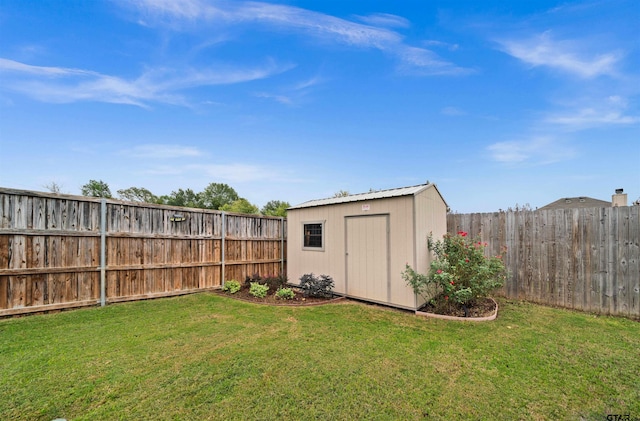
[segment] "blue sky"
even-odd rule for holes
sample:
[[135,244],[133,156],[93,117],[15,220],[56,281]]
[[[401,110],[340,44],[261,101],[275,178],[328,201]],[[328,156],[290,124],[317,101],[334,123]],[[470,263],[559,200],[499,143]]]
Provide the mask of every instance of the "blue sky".
[[341,189],[353,193],[435,182],[452,210],[462,213],[493,211],[527,203],[536,208],[563,197],[587,196],[608,201],[616,188],[624,188],[630,203],[640,197],[640,8],[636,0],[578,1],[300,1],[257,2],[204,0],[48,1],[0,0],[0,186],[43,191],[52,181],[62,186],[62,192],[76,194],[90,178],[106,181],[113,192],[130,186],[145,187],[160,196],[182,187],[199,191],[212,182],[227,183],[258,207],[273,199],[296,203],[329,196]]

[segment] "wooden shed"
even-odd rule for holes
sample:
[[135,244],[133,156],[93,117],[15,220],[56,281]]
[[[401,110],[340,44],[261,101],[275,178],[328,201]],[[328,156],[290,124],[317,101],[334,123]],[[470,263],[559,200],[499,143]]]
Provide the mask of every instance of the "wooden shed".
[[407,263],[421,273],[426,273],[429,265],[427,238],[430,233],[439,240],[447,231],[446,221],[447,205],[434,183],[311,201],[288,208],[287,263],[287,274],[291,284],[298,284],[301,276],[308,273],[331,275],[335,282],[334,292],[349,297],[414,310],[425,304],[403,280],[401,274]]

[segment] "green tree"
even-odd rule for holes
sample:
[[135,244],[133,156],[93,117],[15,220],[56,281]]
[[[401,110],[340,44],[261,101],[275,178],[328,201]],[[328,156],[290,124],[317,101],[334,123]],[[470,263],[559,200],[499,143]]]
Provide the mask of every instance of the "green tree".
[[89,182],[81,187],[81,193],[83,196],[98,197],[109,198],[113,198],[108,184],[100,180],[90,180]]
[[262,215],[271,216],[286,217],[287,210],[291,205],[287,202],[276,200],[272,200],[265,204],[261,210]]
[[164,195],[160,197],[158,201],[164,204],[175,206],[189,207],[196,208],[201,208],[199,194],[195,193],[192,189],[178,189],[178,191],[174,191],[169,195]]
[[119,198],[126,200],[137,202],[150,203],[158,203],[159,198],[146,188],[142,187],[131,187],[126,189],[122,189],[117,191]]
[[226,204],[221,207],[220,210],[228,212],[250,214],[259,214],[259,210],[258,207],[252,204],[246,199],[241,198],[229,204]]
[[211,209],[220,209],[225,205],[230,204],[240,199],[239,195],[233,188],[226,184],[222,183],[210,183],[203,191],[199,193],[199,198],[201,207]]
[[343,190],[339,190],[338,192],[334,193],[333,197],[336,198],[341,197],[345,197],[350,195],[349,191]]

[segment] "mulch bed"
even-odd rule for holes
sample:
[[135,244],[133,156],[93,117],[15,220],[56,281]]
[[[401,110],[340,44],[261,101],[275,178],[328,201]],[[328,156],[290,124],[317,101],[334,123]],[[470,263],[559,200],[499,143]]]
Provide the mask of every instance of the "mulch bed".
[[467,307],[467,315],[465,316],[465,311],[463,307],[453,303],[449,303],[435,306],[429,303],[428,303],[418,311],[429,313],[458,317],[487,317],[492,315],[495,310],[496,306],[495,302],[489,298],[477,299],[473,306]]
[[330,303],[344,299],[344,297],[338,296],[334,296],[329,298],[319,297],[304,297],[300,290],[292,287],[295,297],[289,300],[281,299],[277,298],[274,293],[276,291],[269,291],[268,295],[264,298],[258,298],[250,294],[248,288],[244,287],[241,290],[233,294],[230,294],[221,290],[215,290],[216,294],[239,300],[261,304],[284,306],[308,306],[325,304]]
[[[343,296],[323,297],[304,297],[302,292],[297,288],[291,287],[295,295],[293,299],[288,300],[276,298],[274,290],[270,290],[265,298],[258,298],[249,293],[249,288],[243,285],[240,291],[233,294],[219,290],[215,290],[214,293],[223,296],[243,301],[260,304],[280,306],[309,306],[325,304],[343,300]],[[477,299],[473,306],[468,307],[466,317],[464,308],[453,303],[448,303],[436,306],[428,303],[418,311],[450,316],[479,318],[491,316],[494,312],[496,308],[495,302],[489,298]]]

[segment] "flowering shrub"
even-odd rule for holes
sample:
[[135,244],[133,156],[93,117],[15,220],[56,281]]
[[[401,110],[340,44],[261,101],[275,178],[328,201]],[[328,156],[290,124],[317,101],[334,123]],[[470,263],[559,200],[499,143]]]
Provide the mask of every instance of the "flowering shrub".
[[428,248],[434,253],[435,259],[431,262],[428,276],[416,272],[407,264],[402,274],[403,278],[413,289],[415,293],[427,298],[431,295],[432,305],[442,301],[467,307],[473,304],[476,298],[484,297],[492,291],[502,286],[506,278],[506,271],[501,255],[490,257],[484,256],[484,250],[488,243],[471,240],[466,232],[461,231],[454,235],[446,234],[442,241],[434,241],[432,237],[428,237]]

